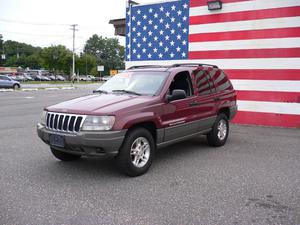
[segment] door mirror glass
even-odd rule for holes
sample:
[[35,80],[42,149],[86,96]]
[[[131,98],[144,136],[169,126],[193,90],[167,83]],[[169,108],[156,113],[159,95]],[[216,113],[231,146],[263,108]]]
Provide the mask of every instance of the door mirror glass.
[[186,92],[184,90],[180,89],[176,89],[172,91],[172,95],[167,95],[167,101],[170,102],[172,101],[186,98]]

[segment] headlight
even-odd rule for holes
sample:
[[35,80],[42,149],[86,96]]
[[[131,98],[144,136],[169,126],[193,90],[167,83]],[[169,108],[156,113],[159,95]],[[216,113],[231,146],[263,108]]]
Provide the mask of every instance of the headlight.
[[41,118],[40,123],[43,125],[47,124],[46,123],[46,119],[47,111],[44,110],[41,115]]
[[115,121],[115,117],[113,116],[87,116],[83,124],[82,129],[83,130],[87,131],[102,130],[110,130],[113,126]]

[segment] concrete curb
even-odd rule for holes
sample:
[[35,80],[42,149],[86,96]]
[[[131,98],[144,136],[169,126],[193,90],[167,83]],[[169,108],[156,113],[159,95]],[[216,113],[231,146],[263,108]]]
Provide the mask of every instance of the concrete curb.
[[13,89],[0,89],[0,92],[8,92],[23,91],[35,91],[44,90],[48,91],[57,90],[72,90],[77,88],[75,87],[50,87],[48,88],[23,88],[15,90]]

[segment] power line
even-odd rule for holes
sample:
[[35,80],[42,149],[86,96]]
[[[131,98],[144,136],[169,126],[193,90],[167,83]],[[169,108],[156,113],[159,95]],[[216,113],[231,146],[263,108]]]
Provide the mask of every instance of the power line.
[[3,35],[3,33],[8,33],[20,35],[35,36],[50,37],[50,36],[53,37],[71,37],[68,35],[61,35],[45,34],[38,34],[26,33],[20,32],[6,31],[2,31],[4,30],[0,31]]
[[25,21],[12,20],[6,19],[0,19],[0,22],[9,23],[25,24],[30,25],[45,26],[68,26],[71,24],[67,24],[53,23],[41,23],[37,22]]

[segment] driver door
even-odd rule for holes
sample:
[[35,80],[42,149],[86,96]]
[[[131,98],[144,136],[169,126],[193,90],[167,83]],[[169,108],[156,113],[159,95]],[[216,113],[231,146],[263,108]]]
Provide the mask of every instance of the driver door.
[[197,102],[198,96],[195,96],[191,79],[189,72],[181,72],[176,74],[169,88],[169,93],[171,94],[173,90],[178,89],[184,90],[187,94],[186,98],[172,101],[168,103],[166,103],[163,107],[162,123],[165,128],[165,135],[164,142],[179,139],[186,136],[191,135],[197,132],[199,127],[197,120],[198,118],[198,111],[199,103]]

